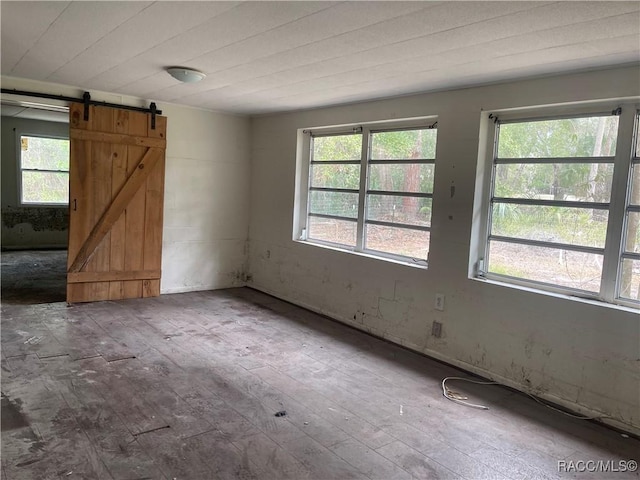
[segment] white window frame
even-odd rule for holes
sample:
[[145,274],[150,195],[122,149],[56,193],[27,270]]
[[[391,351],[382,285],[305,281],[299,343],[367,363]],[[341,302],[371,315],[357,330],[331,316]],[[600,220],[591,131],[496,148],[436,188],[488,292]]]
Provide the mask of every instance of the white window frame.
[[23,168],[22,159],[22,137],[29,137],[60,140],[65,140],[70,141],[69,136],[64,136],[51,134],[35,133],[28,131],[20,131],[16,130],[16,138],[17,176],[17,184],[18,204],[22,207],[41,207],[68,208],[69,204],[69,199],[64,203],[38,202],[23,202],[23,172],[38,172],[65,173],[69,176],[69,170],[52,170],[27,168]]
[[635,119],[634,119],[631,150],[631,163],[629,169],[627,188],[622,231],[621,238],[616,281],[616,297],[621,304],[640,307],[640,299],[636,300],[629,300],[620,296],[622,269],[624,259],[640,261],[640,253],[630,252],[626,251],[626,245],[629,217],[632,212],[640,214],[640,205],[631,203],[632,182],[635,171],[640,175],[640,152],[636,151],[636,146],[639,145],[640,129],[640,106],[636,106]]
[[[637,119],[640,106],[637,98],[623,103],[594,103],[590,105],[575,105],[562,107],[530,108],[520,111],[509,111],[485,113],[489,119],[487,133],[487,150],[485,158],[480,226],[480,235],[474,272],[475,278],[491,280],[505,284],[534,289],[540,292],[549,292],[593,300],[610,304],[640,309],[640,303],[619,297],[620,279],[624,242],[623,234],[626,230],[627,211],[637,211],[628,205],[631,188],[631,167],[634,162],[640,168],[639,159],[634,158],[636,135],[638,131]],[[546,120],[604,115],[619,115],[619,121],[615,155],[612,159],[614,167],[610,200],[608,206],[608,223],[604,248],[576,247],[571,250],[584,251],[597,251],[603,255],[603,263],[600,292],[594,293],[553,284],[487,272],[485,268],[488,258],[495,171],[498,143],[497,128],[498,122],[507,123]],[[544,246],[541,242],[523,239],[520,243]],[[640,258],[637,254],[624,254],[624,258]],[[581,159],[577,158],[568,162],[578,163]],[[569,202],[560,202],[568,206]]]
[[[397,160],[370,160],[371,133],[425,129],[437,129],[437,116],[430,116],[403,120],[362,123],[327,127],[319,127],[299,130],[298,154],[299,158],[297,180],[298,184],[294,223],[294,240],[317,245],[419,267],[427,267],[428,259],[421,259],[365,248],[365,225],[370,224],[430,232],[431,226],[420,226],[370,220],[366,220],[367,200],[369,194],[421,197],[433,199],[433,193],[387,192],[368,189],[369,177],[369,165],[382,163],[404,163]],[[310,195],[316,188],[311,186],[311,171],[313,151],[313,138],[349,134],[362,134],[361,159],[356,163],[360,165],[360,184],[358,190],[351,193],[358,193],[358,208],[356,224],[356,245],[352,246],[316,239],[309,238],[307,228],[309,216],[320,216],[309,212]],[[428,164],[434,165],[434,184],[436,159],[420,159],[415,162],[403,162],[405,163]],[[322,215],[328,218],[345,219],[336,216]]]

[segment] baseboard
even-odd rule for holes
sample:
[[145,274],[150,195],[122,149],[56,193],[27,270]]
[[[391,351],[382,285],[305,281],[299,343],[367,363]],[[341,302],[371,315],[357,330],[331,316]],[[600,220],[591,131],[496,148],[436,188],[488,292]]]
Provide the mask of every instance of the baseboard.
[[[318,308],[293,299],[264,287],[248,283],[248,287],[306,309],[386,341],[396,344],[413,352],[481,378],[495,382],[527,395],[532,395],[554,406],[560,407],[570,413],[586,417],[597,417],[606,416],[607,414],[556,396],[548,392],[532,392],[527,387],[513,380],[480,368],[471,364],[448,357],[436,351],[424,348],[378,331],[374,328],[363,328],[363,325],[344,319],[336,318],[329,313]],[[613,418],[604,418],[593,421],[623,432],[629,433],[635,437],[640,437],[640,426],[631,425]]]
[[1,248],[1,251],[14,251],[37,250],[67,250],[67,245],[35,245],[13,246],[7,246],[3,245]]
[[170,294],[183,293],[204,291],[225,289],[230,288],[241,288],[246,286],[245,282],[241,284],[232,283],[227,284],[203,285],[190,286],[176,287],[167,288],[161,290],[160,294]]

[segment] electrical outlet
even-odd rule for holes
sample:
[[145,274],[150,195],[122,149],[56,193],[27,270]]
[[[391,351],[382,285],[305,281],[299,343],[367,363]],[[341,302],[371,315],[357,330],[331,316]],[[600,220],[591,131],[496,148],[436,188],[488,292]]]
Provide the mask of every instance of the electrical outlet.
[[435,297],[435,303],[434,307],[435,309],[440,311],[444,311],[445,295],[440,293],[437,293]]
[[442,334],[442,323],[437,321],[433,321],[432,326],[432,336],[437,337],[435,338],[440,338]]

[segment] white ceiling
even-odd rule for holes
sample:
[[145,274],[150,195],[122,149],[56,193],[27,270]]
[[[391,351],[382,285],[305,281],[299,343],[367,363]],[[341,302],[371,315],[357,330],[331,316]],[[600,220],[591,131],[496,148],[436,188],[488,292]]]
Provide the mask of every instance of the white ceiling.
[[[640,58],[640,2],[481,2],[379,1],[253,2],[140,2],[30,2],[1,1],[1,74],[136,96],[155,101],[163,101],[237,113],[254,114],[352,102],[417,92],[473,85],[524,77],[638,62]],[[207,78],[198,84],[180,84],[162,69],[175,65],[192,67],[207,73]]]

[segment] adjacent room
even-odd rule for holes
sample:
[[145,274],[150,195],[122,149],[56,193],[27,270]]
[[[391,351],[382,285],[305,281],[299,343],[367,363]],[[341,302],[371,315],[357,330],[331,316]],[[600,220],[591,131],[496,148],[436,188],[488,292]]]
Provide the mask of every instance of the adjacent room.
[[286,1],[247,1],[1,1],[1,312],[1,477],[8,479],[400,479],[639,478],[640,422],[640,2]]
[[3,100],[1,105],[2,151],[2,254],[2,303],[33,304],[59,302],[66,300],[66,273],[68,232],[69,164],[69,142],[68,107],[56,105],[26,105],[22,102]]

